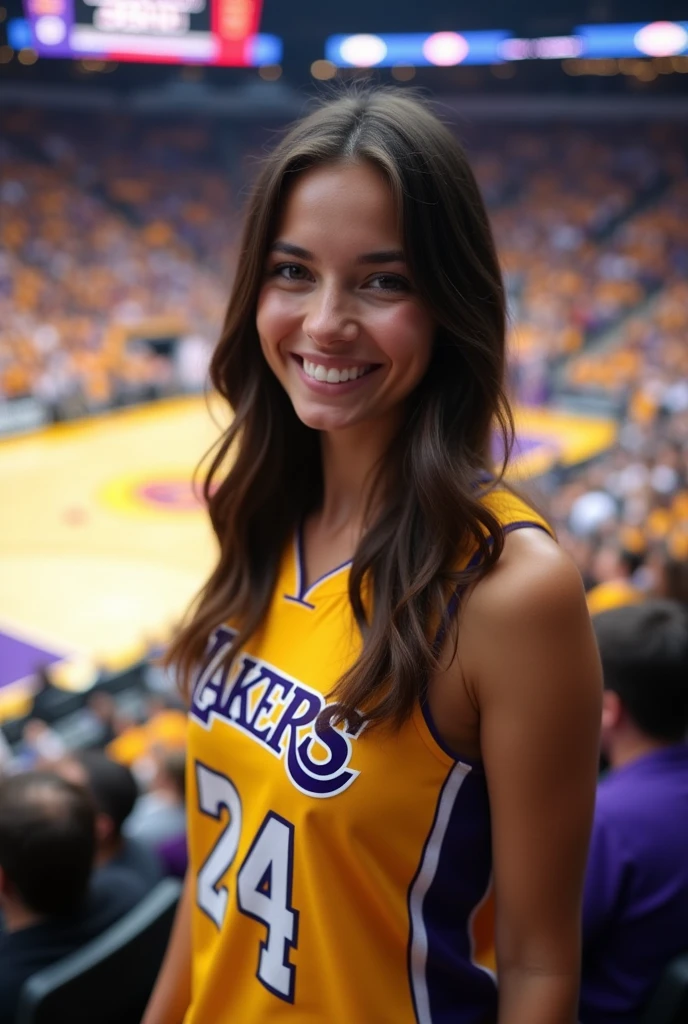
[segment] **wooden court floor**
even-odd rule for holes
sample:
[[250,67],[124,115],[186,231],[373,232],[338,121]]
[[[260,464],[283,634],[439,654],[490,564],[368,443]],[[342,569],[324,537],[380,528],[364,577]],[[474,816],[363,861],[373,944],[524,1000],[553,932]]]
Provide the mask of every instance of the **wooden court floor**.
[[[27,680],[40,665],[52,663],[66,687],[86,685],[94,665],[123,666],[140,656],[148,642],[164,640],[214,563],[215,547],[210,527],[189,486],[194,467],[219,434],[221,414],[215,411],[212,418],[204,398],[194,396],[116,413],[0,442],[0,717],[26,702]],[[522,477],[537,475],[558,456],[575,463],[610,445],[614,435],[613,425],[605,421],[582,419],[533,408],[517,413],[519,445],[514,471]]]

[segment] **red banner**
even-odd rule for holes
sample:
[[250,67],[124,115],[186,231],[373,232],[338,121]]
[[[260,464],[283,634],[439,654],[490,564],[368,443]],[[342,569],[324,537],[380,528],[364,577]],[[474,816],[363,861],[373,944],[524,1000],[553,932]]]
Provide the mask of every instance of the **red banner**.
[[248,63],[247,43],[259,30],[262,7],[262,0],[214,0],[212,8],[212,32],[217,37],[220,47],[218,64],[244,65]]

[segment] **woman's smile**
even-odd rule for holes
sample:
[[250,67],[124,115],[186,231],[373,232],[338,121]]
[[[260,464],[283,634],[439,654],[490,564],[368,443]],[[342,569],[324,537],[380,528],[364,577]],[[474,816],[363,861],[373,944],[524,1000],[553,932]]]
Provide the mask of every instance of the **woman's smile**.
[[435,323],[415,292],[405,258],[399,220],[390,189],[382,174],[369,163],[326,165],[302,174],[287,197],[276,241],[272,244],[257,310],[257,326],[264,357],[289,396],[299,419],[315,430],[334,431],[372,421],[396,420],[406,399],[425,375],[432,349]]

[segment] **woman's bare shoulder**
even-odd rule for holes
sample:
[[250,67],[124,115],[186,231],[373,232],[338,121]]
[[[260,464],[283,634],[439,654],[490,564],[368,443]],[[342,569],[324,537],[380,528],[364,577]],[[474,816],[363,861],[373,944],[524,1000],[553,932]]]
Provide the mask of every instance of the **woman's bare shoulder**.
[[578,570],[571,558],[547,532],[536,528],[521,528],[508,533],[505,538],[503,551],[495,567],[475,585],[466,604],[466,609],[471,608],[471,615],[491,619],[504,617],[511,620],[550,610],[571,603],[580,604],[584,599],[583,584]]
[[[515,676],[506,671],[514,658],[520,663],[538,659],[546,663],[578,648],[580,653],[595,651],[581,576],[573,561],[546,532],[536,529],[521,529],[506,535],[503,552],[494,569],[474,586],[462,609],[460,653],[462,670],[466,678]],[[532,672],[533,681],[541,676],[540,672]]]

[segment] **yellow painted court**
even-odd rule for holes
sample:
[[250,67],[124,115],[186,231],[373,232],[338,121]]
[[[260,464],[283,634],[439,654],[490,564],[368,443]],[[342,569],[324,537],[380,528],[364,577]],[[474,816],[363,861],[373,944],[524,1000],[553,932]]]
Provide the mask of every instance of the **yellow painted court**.
[[[63,671],[65,685],[78,685],[78,665],[104,664],[116,668],[138,658],[147,642],[164,639],[204,579],[214,560],[214,541],[203,511],[192,495],[190,482],[195,465],[221,432],[202,397],[170,400],[139,409],[121,411],[77,423],[53,427],[36,434],[0,441],[0,713],[15,705],[42,656],[56,664],[63,660],[72,671]],[[517,413],[519,451],[513,468],[519,477],[537,475],[557,458],[572,463],[588,458],[611,444],[615,427],[607,421],[576,418],[541,409],[527,409]]]

